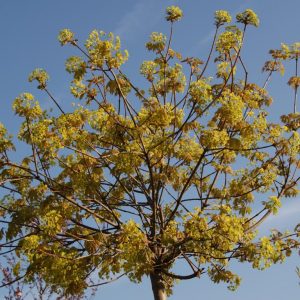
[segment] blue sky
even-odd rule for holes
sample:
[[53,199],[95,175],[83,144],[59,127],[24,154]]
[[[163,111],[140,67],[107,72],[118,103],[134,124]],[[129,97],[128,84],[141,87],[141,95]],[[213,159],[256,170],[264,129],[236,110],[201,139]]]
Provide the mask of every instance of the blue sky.
[[[35,0],[23,1],[11,0],[7,1],[1,0],[0,5],[0,63],[0,121],[4,123],[12,133],[16,133],[19,123],[11,109],[12,100],[20,93],[26,91],[34,93],[45,107],[49,107],[50,101],[45,95],[35,90],[34,86],[27,82],[28,74],[36,67],[45,68],[50,75],[51,80],[49,84],[50,89],[65,109],[70,108],[73,100],[69,92],[68,84],[70,77],[64,70],[64,61],[67,57],[77,53],[71,48],[61,48],[56,38],[60,29],[69,28],[73,30],[80,41],[84,41],[90,31],[96,29],[115,32],[121,36],[123,47],[129,50],[130,58],[125,67],[126,72],[138,83],[142,82],[138,76],[139,64],[145,59],[150,57],[143,46],[152,31],[168,32],[168,27],[163,18],[166,5],[178,5],[184,10],[184,19],[175,25],[174,48],[183,52],[183,56],[197,56],[205,60],[209,47],[213,30],[213,14],[215,10],[224,9],[234,14],[250,7],[260,16],[261,25],[258,29],[250,27],[246,37],[244,59],[249,71],[249,80],[261,84],[266,76],[261,73],[261,68],[268,55],[268,49],[279,47],[281,42],[291,43],[299,41],[300,15],[300,0],[244,0],[201,0],[180,0],[176,1],[166,0],[112,0],[108,1],[92,0],[53,0],[43,1]],[[280,300],[284,298],[291,300],[299,299],[300,289],[295,271],[296,266],[300,264],[299,256],[294,255],[283,265],[275,266],[264,272],[253,271],[249,265],[232,265],[243,278],[242,284],[236,293],[229,292],[223,284],[217,285],[210,283],[207,278],[178,283],[170,300],[185,299],[188,294],[189,299],[221,300]],[[132,284],[125,279],[99,289],[97,299],[113,300],[118,299],[138,299],[151,300],[152,296],[149,281],[146,277],[141,285]],[[282,77],[276,75],[272,80],[269,91],[274,98],[272,112],[275,116],[292,110],[292,93],[286,84],[289,75]],[[261,231],[266,232],[271,227],[290,228],[300,220],[300,199],[284,200],[282,211],[277,216],[273,217],[264,224]]]

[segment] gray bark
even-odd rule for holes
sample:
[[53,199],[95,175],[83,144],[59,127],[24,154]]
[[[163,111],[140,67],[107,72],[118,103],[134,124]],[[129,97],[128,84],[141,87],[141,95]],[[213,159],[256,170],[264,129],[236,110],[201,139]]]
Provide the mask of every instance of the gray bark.
[[157,273],[151,273],[150,276],[152,287],[153,294],[154,296],[154,300],[167,300],[166,290],[165,289],[165,285],[163,282],[163,280],[161,274]]

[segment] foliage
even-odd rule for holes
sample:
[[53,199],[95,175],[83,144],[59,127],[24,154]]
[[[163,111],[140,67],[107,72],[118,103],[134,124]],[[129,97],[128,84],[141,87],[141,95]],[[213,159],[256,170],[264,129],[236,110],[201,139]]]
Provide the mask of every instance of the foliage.
[[[68,28],[61,31],[58,39],[62,45],[69,44],[78,49],[80,56],[71,56],[66,62],[66,69],[73,77],[70,89],[73,96],[80,101],[73,111],[66,113],[48,90],[48,74],[42,69],[33,70],[28,80],[38,82],[38,87],[47,93],[59,110],[59,114],[44,110],[30,93],[22,93],[13,103],[15,114],[24,119],[17,138],[29,146],[32,153],[16,163],[9,157],[14,147],[2,124],[0,128],[1,186],[7,193],[1,200],[1,219],[6,225],[3,229],[4,245],[16,254],[15,276],[24,276],[30,283],[38,276],[54,290],[65,295],[81,295],[89,285],[88,279],[96,274],[101,281],[125,275],[135,282],[140,282],[144,275],[151,277],[154,294],[158,287],[170,294],[175,281],[199,277],[205,273],[216,283],[224,281],[232,291],[240,284],[240,278],[230,270],[230,261],[250,262],[253,268],[264,269],[274,263],[281,262],[299,245],[296,233],[273,233],[268,237],[256,239],[256,228],[269,216],[278,212],[283,197],[295,197],[298,193],[297,186],[299,179],[300,118],[296,110],[297,90],[300,82],[297,73],[288,81],[295,92],[293,113],[281,116],[281,123],[274,123],[268,115],[272,99],[265,88],[272,74],[277,71],[283,72],[286,59],[298,62],[299,43],[289,46],[283,44],[281,49],[269,51],[272,57],[262,69],[268,73],[264,87],[248,82],[247,71],[240,55],[248,25],[259,26],[259,19],[252,10],[248,9],[235,17],[242,28],[237,25],[222,26],[232,21],[227,11],[217,11],[215,15],[216,30],[210,53],[205,63],[198,58],[186,57],[172,49],[172,30],[169,37],[157,32],[152,33],[146,47],[155,56],[152,60],[143,62],[139,71],[149,85],[147,89],[138,88],[120,69],[128,58],[128,52],[121,50],[120,38],[95,30],[89,36],[83,48],[73,34]],[[167,9],[166,19],[173,26],[183,15],[179,8],[172,6]],[[191,270],[190,274],[175,274],[173,268],[179,259],[183,260]],[[208,63],[212,60],[214,47],[217,54],[215,60],[217,72],[214,78],[205,75]]]
[[0,264],[0,271],[3,277],[2,281],[2,285],[7,287],[5,295],[2,292],[3,299],[8,300],[48,300],[53,299],[60,300],[64,299],[69,300],[84,300],[92,299],[95,293],[95,289],[92,290],[90,297],[86,296],[81,296],[75,295],[65,296],[63,293],[59,294],[49,286],[45,282],[39,275],[35,276],[34,280],[30,282],[18,280],[18,276],[15,280],[15,278],[19,273],[20,263],[15,262],[17,258],[11,254],[12,255],[5,255],[2,259],[2,264]]

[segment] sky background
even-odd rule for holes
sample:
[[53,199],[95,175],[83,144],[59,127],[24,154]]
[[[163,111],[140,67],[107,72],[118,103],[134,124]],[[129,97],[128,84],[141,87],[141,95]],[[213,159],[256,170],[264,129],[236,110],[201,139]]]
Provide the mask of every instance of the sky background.
[[[139,75],[139,66],[142,61],[151,57],[146,51],[144,46],[151,32],[156,31],[168,32],[168,27],[164,19],[164,9],[170,5],[178,5],[185,11],[183,20],[175,24],[174,49],[182,52],[184,56],[196,56],[205,60],[213,34],[213,14],[215,10],[226,9],[233,15],[250,7],[260,16],[261,24],[259,28],[249,28],[246,34],[245,50],[243,52],[244,60],[249,72],[249,80],[260,84],[264,82],[265,74],[261,73],[262,64],[268,59],[268,49],[280,47],[280,42],[291,43],[299,41],[300,17],[300,0],[254,0],[250,1],[224,0],[181,0],[176,1],[166,0],[112,0],[108,1],[94,0],[43,0],[18,0],[0,1],[0,121],[4,123],[11,133],[16,133],[20,122],[14,115],[11,108],[13,99],[22,92],[30,92],[36,95],[44,108],[51,106],[48,98],[27,81],[28,74],[36,67],[46,68],[51,77],[49,88],[67,112],[73,100],[69,92],[70,77],[64,70],[64,61],[68,56],[78,54],[72,47],[61,48],[56,38],[60,29],[69,28],[76,33],[77,38],[83,42],[91,30],[96,29],[113,32],[120,35],[123,47],[129,51],[130,58],[125,67],[126,73],[138,84],[143,84]],[[221,300],[281,300],[285,298],[289,300],[298,300],[300,292],[299,280],[294,270],[300,263],[299,256],[294,255],[283,265],[276,265],[263,272],[252,270],[250,265],[245,264],[241,265],[233,264],[233,268],[242,276],[243,280],[239,289],[235,292],[229,292],[224,284],[215,285],[205,277],[180,283],[174,287],[174,294],[169,300],[190,299]],[[137,285],[122,279],[112,284],[100,287],[96,299],[112,300],[117,299],[138,299],[151,300],[152,295],[149,281],[147,277],[142,284]],[[275,120],[282,113],[292,112],[292,91],[286,86],[290,73],[282,77],[276,75],[272,80],[269,91],[274,98],[273,112]],[[292,228],[300,218],[300,199],[285,199],[280,214],[271,218],[262,226],[261,234],[266,233],[270,228],[277,227],[283,229]],[[209,70],[214,70],[211,66]]]

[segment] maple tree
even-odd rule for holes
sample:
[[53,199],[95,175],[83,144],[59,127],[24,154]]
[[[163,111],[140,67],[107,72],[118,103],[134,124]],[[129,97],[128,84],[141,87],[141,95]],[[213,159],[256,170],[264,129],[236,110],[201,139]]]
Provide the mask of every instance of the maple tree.
[[[293,233],[274,232],[267,237],[256,238],[258,226],[269,216],[277,213],[283,197],[296,197],[299,178],[300,116],[296,109],[298,87],[300,83],[297,68],[300,51],[300,44],[283,45],[280,49],[270,51],[271,59],[262,67],[268,76],[263,86],[248,82],[248,74],[241,53],[247,27],[259,25],[259,18],[250,8],[236,16],[237,24],[231,26],[231,16],[225,11],[215,12],[215,33],[209,55],[205,61],[192,57],[184,57],[172,48],[173,24],[182,18],[182,9],[172,6],[167,8],[166,17],[171,29],[169,36],[156,32],[152,33],[146,47],[154,55],[153,59],[142,63],[140,70],[149,88],[140,88],[122,72],[121,67],[128,59],[128,51],[122,51],[119,37],[96,30],[91,33],[83,48],[70,30],[64,28],[59,35],[61,45],[70,45],[78,49],[80,56],[71,56],[66,62],[66,69],[73,77],[70,89],[74,98],[80,100],[72,112],[65,112],[48,88],[48,74],[42,69],[35,69],[28,79],[38,83],[38,88],[46,92],[58,109],[53,112],[42,109],[32,94],[24,93],[16,98],[13,105],[14,112],[23,119],[18,138],[29,146],[30,153],[18,162],[12,160],[10,154],[15,148],[4,126],[0,126],[0,176],[3,193],[0,206],[2,229],[2,248],[15,254],[13,273],[16,280],[34,281],[37,275],[54,291],[67,296],[82,295],[87,288],[124,276],[135,282],[140,282],[144,276],[150,277],[154,298],[162,300],[172,293],[172,288],[176,280],[186,280],[207,274],[214,283],[225,282],[232,291],[240,284],[240,278],[230,270],[230,261],[250,262],[253,268],[263,269],[274,263],[281,262],[299,245],[297,227]],[[283,71],[285,60],[295,61],[296,71],[288,82],[295,92],[293,113],[281,116],[281,123],[270,122],[268,114],[272,99],[265,88],[274,72]],[[191,273],[178,274],[173,270],[178,260],[184,261]],[[208,64],[214,59],[217,70],[214,78],[206,75]],[[89,284],[89,278],[95,278],[95,273],[100,282]]]

